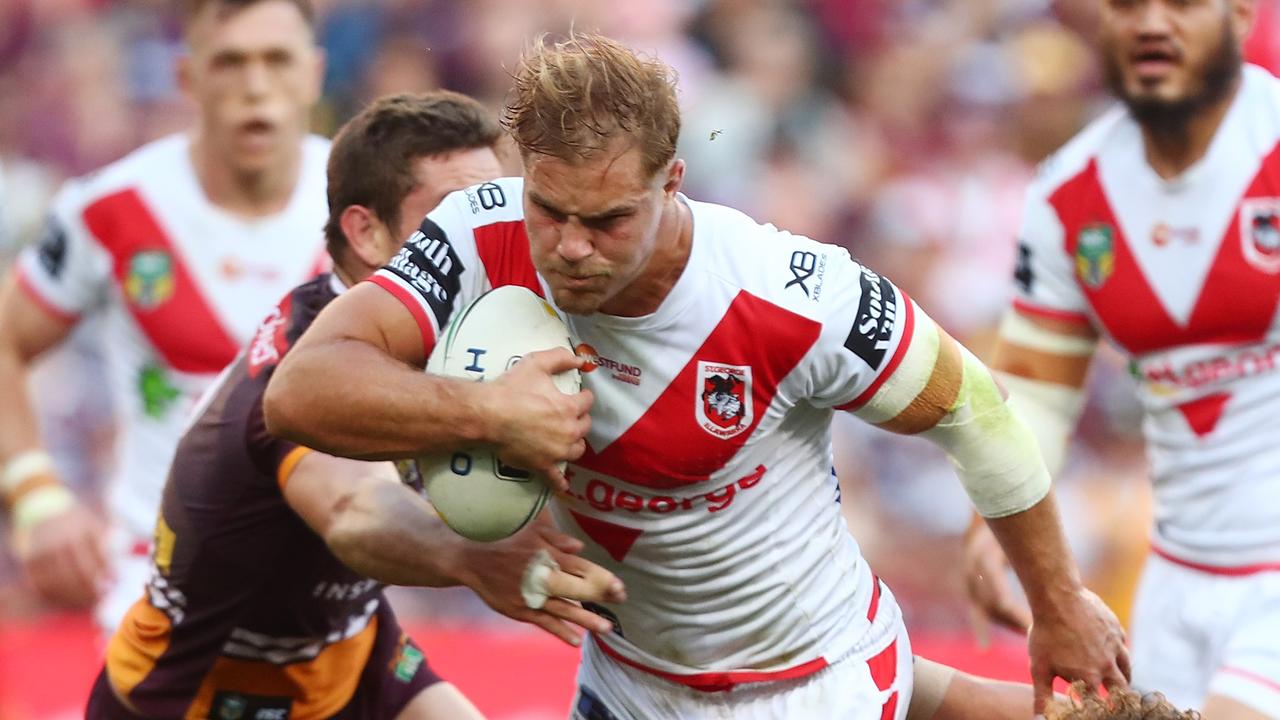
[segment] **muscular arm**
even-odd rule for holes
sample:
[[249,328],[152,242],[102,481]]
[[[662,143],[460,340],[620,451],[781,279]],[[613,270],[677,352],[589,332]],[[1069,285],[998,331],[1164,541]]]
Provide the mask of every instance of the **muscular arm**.
[[555,374],[582,366],[583,361],[564,350],[531,353],[495,381],[480,383],[444,378],[421,371],[426,356],[420,331],[406,307],[383,289],[363,282],[330,303],[278,366],[267,389],[263,407],[269,432],[336,455],[368,459],[411,457],[474,444],[493,445],[505,462],[544,474],[557,488],[566,486],[557,463],[578,458],[584,452],[592,394],[563,395],[551,379]]
[[420,333],[409,312],[386,291],[362,282],[329,304],[284,358],[271,379],[263,404],[269,432],[336,455],[371,459],[405,457],[484,440],[488,434],[484,389],[478,384],[447,380],[422,372],[425,356]]
[[[384,583],[420,586],[467,585],[499,613],[536,625],[573,645],[579,641],[568,623],[605,633],[610,623],[571,601],[620,602],[626,598],[620,581],[609,572],[576,555],[582,548],[581,543],[555,530],[549,523],[536,522],[510,538],[494,543],[471,543],[451,531],[422,497],[401,483],[390,463],[365,463],[308,451],[284,479],[283,492],[287,503],[322,537],[335,555],[353,570]],[[546,592],[553,597],[538,611],[525,606],[521,590],[526,569],[540,550],[549,553],[559,567],[546,577]]]
[[1027,593],[1036,621],[1030,643],[1038,709],[1049,694],[1052,677],[1059,675],[1096,685],[1102,681],[1123,683],[1128,669],[1121,630],[1113,614],[1083,587],[1064,534],[1050,489],[1049,475],[1030,429],[1015,413],[989,370],[920,312],[901,365],[857,413],[892,431],[920,434],[946,450],[978,512],[983,515],[1004,548]]

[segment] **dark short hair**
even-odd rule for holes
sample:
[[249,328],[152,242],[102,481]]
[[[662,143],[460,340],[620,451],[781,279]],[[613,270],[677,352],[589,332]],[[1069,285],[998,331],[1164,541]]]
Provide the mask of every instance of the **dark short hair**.
[[[185,0],[184,27],[189,28],[196,18],[209,6],[215,6],[224,14],[232,14],[264,0]],[[313,3],[309,0],[285,0],[297,8],[309,25],[314,28],[315,24],[315,12]]]
[[331,150],[327,168],[329,217],[324,230],[329,253],[336,258],[348,242],[340,226],[341,215],[348,206],[358,205],[370,208],[383,223],[393,228],[400,223],[400,203],[417,185],[412,166],[415,160],[456,151],[495,146],[501,134],[501,127],[478,101],[455,92],[441,90],[420,94],[397,94],[376,100],[349,121],[338,131]]

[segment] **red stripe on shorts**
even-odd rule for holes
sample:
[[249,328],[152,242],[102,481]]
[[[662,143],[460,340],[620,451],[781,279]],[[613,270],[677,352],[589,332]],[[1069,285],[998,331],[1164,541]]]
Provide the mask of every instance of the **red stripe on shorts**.
[[593,634],[592,638],[600,649],[613,660],[671,682],[704,692],[726,692],[741,684],[779,681],[805,677],[827,667],[828,663],[825,658],[819,657],[797,666],[776,671],[735,671],[689,674],[676,674],[649,667],[622,655],[605,644],[599,636]]

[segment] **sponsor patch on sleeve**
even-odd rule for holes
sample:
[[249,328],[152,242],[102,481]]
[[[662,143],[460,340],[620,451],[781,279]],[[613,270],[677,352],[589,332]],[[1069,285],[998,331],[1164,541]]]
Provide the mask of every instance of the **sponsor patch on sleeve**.
[[446,326],[452,312],[454,301],[461,287],[461,277],[464,267],[442,228],[428,217],[386,266],[387,270],[401,278],[423,298],[434,314],[440,329]]
[[886,278],[863,266],[859,278],[861,292],[855,320],[843,346],[864,361],[874,370],[879,368],[889,348],[897,315],[897,295],[893,286]]

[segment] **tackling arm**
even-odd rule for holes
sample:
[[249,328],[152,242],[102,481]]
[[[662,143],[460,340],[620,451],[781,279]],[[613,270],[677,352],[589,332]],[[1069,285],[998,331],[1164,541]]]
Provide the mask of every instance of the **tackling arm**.
[[[286,502],[323,538],[335,556],[355,571],[384,583],[420,586],[467,585],[494,609],[517,620],[533,623],[573,645],[579,641],[568,623],[603,633],[611,628],[610,622],[581,608],[572,601],[621,602],[626,598],[620,581],[609,572],[575,554],[583,548],[580,542],[538,521],[508,539],[493,543],[477,543],[465,540],[450,530],[421,496],[400,482],[395,469],[388,463],[366,463],[299,449],[303,455],[280,479]],[[553,597],[537,610],[528,608],[523,595],[527,572],[541,551],[550,555],[558,566],[545,577],[545,593]]]

